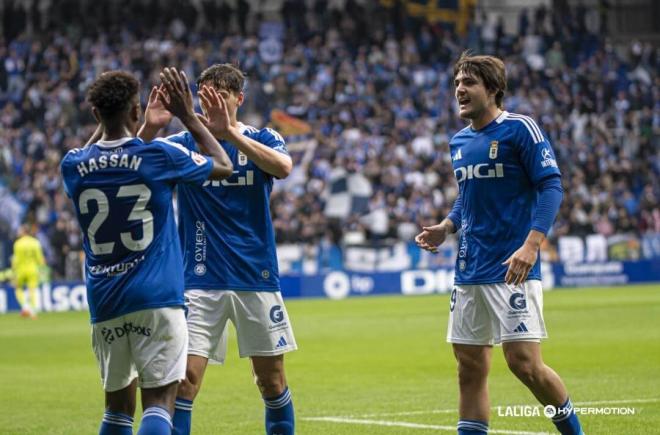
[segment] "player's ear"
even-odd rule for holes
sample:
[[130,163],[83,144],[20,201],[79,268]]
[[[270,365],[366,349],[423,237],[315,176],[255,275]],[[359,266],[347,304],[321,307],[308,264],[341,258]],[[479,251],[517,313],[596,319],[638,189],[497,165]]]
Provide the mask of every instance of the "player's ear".
[[131,120],[137,123],[138,122],[140,121],[141,113],[141,108],[139,103],[133,105],[130,112]]
[[99,124],[102,122],[100,114],[97,108],[93,106],[92,107],[92,113],[95,119]]
[[243,104],[244,98],[244,94],[245,93],[241,92],[238,94],[237,101],[237,106],[239,107]]

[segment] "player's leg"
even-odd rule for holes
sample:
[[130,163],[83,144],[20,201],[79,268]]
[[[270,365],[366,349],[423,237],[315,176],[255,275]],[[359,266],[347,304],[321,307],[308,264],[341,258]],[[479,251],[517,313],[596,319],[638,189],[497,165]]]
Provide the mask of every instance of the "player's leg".
[[136,400],[137,380],[135,377],[132,382],[126,387],[117,391],[105,392],[105,403],[106,407],[100,430],[98,435],[132,435],[133,418],[136,406]]
[[285,374],[283,354],[297,349],[295,339],[282,297],[280,292],[254,292],[243,291],[232,293],[233,300],[231,318],[236,326],[240,357],[251,357],[255,381],[262,395],[265,407],[265,421],[266,433],[288,435],[294,433],[295,427],[294,408]]
[[251,358],[255,382],[263,398],[265,406],[265,425],[267,434],[277,434],[288,435],[294,433],[295,425],[294,409],[291,394],[288,388],[284,368],[284,355],[262,357],[252,356]]
[[492,314],[487,307],[482,295],[482,287],[475,285],[455,285],[450,298],[450,312],[447,339],[452,345],[458,368],[459,398],[459,420],[457,426],[459,435],[475,435],[486,434],[488,429],[490,406],[487,379],[491,365],[492,347],[494,340],[492,328],[493,322]]
[[487,433],[490,407],[488,387],[487,380],[491,364],[492,346],[458,344],[454,343],[453,348],[458,365],[459,397],[459,413],[458,434],[467,435]]
[[505,358],[510,369],[531,391],[541,404],[555,406],[559,413],[552,420],[562,434],[580,434],[581,430],[579,422],[572,408],[566,388],[558,375],[543,362],[540,347],[540,339],[547,337],[542,311],[543,301],[541,282],[537,280],[529,280],[522,285],[514,287],[503,284],[494,284],[488,293],[493,308],[497,314],[499,322],[499,329]]
[[567,435],[578,435],[582,433],[579,421],[570,401],[566,387],[557,373],[543,362],[540,347],[540,343],[520,341],[502,342],[505,358],[510,369],[530,390],[541,404],[555,406],[555,414],[552,419],[560,433]]
[[184,310],[179,307],[166,307],[168,308],[149,309],[127,314],[124,329],[128,337],[132,354],[139,376],[139,386],[142,392],[143,413],[138,434],[142,435],[153,434],[170,434],[172,430],[172,417],[178,384],[185,378],[188,338]]
[[30,308],[31,308],[31,317],[36,319],[36,314],[39,310],[40,305],[39,302],[38,297],[39,277],[38,273],[31,273],[27,280],[27,285]]
[[228,317],[226,292],[218,291],[191,290],[186,292],[187,323],[189,339],[186,374],[186,378],[179,384],[173,419],[174,431],[177,435],[188,435],[191,431],[193,402],[200,390],[209,359],[213,363],[223,363],[226,354],[227,338],[226,324]]
[[24,289],[27,283],[27,276],[18,269],[15,273],[14,286],[15,290],[15,297],[21,309],[21,317],[30,317],[32,312],[29,305],[29,300],[27,300],[25,294]]
[[128,340],[123,327],[124,323],[124,316],[92,325],[92,345],[100,369],[102,382],[105,393],[105,410],[99,433],[103,435],[132,435],[133,416],[135,411],[136,401],[135,396],[137,385],[137,372],[132,361]]
[[204,356],[189,354],[187,358],[186,377],[179,385],[176,396],[174,416],[173,417],[174,433],[178,435],[187,435],[191,433],[192,412],[193,402],[201,388],[203,379],[208,362],[208,358]]
[[173,432],[172,417],[179,382],[175,381],[167,385],[154,388],[142,388],[141,392],[143,412],[138,435],[166,435]]

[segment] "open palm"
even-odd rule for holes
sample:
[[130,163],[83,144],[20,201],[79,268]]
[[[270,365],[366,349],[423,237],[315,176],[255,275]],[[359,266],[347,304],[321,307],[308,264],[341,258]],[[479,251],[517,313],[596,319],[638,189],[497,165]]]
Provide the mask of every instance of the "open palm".
[[214,136],[220,139],[226,139],[231,125],[229,113],[226,101],[214,88],[205,86],[198,93],[200,99],[206,116],[200,116],[200,118]]
[[167,126],[170,122],[173,116],[172,113],[167,110],[158,91],[159,89],[162,91],[163,85],[160,88],[154,86],[149,96],[148,103],[145,112],[145,123],[159,129]]

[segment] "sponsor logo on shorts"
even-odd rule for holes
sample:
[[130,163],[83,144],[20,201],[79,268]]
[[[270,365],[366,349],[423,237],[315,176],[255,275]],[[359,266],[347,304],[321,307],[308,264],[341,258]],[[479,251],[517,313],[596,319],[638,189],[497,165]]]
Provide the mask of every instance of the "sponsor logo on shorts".
[[263,279],[268,279],[270,276],[270,272],[267,270],[262,270],[261,275]]
[[135,334],[144,336],[149,337],[151,336],[152,329],[144,326],[135,325],[131,322],[128,322],[121,326],[110,328],[103,327],[101,331],[103,338],[106,343],[111,344],[115,339],[119,339],[127,336],[131,334]]
[[509,300],[509,303],[512,308],[516,310],[522,310],[526,309],[526,302],[524,294],[517,292],[512,294]]
[[277,349],[283,347],[287,346],[288,344],[284,336],[281,336],[275,348]]
[[282,322],[284,319],[284,314],[280,305],[274,305],[270,310],[270,311],[269,315],[272,322],[276,324]]

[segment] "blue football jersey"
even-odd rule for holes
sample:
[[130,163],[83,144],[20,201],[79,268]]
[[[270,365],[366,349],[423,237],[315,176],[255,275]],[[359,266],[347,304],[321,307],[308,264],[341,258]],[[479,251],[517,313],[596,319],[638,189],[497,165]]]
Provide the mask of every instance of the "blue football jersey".
[[178,144],[172,144],[158,139],[146,144],[138,138],[125,138],[113,141],[102,141],[84,148],[69,151],[60,163],[65,192],[73,201],[78,220],[83,233],[83,248],[86,255],[85,270],[88,300],[92,323],[104,321],[128,313],[144,309],[183,305],[183,271],[181,250],[176,228],[172,201],[175,183],[181,182],[201,184],[209,176],[213,161]]
[[[459,193],[462,203],[461,226],[456,263],[455,283],[460,284],[502,283],[508,267],[501,264],[522,246],[529,233],[537,204],[537,192],[535,186],[545,178],[560,175],[553,150],[546,136],[534,121],[526,116],[504,112],[499,117],[477,132],[468,126],[456,134],[449,142],[453,168],[459,187]],[[540,279],[540,261],[536,261],[527,279]]]
[[[221,181],[206,182],[201,186],[179,185],[177,189],[179,228],[184,260],[185,289],[268,291],[280,291],[280,285],[274,233],[270,212],[270,197],[274,178],[258,167],[229,142],[220,141],[233,164],[235,174]],[[289,155],[281,135],[269,128],[260,130],[239,123],[242,134],[284,154]],[[187,145],[193,143],[188,132],[183,132],[166,139]]]

